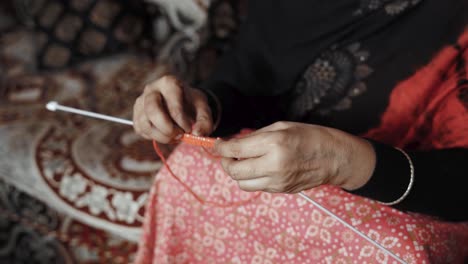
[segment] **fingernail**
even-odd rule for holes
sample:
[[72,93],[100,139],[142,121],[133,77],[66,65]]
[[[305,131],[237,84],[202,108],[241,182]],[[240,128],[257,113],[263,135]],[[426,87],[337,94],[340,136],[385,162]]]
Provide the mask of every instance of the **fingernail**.
[[192,134],[196,136],[201,136],[201,132],[199,128],[195,126],[193,126],[192,129]]
[[175,138],[176,140],[180,140],[183,136],[183,134],[178,134]]

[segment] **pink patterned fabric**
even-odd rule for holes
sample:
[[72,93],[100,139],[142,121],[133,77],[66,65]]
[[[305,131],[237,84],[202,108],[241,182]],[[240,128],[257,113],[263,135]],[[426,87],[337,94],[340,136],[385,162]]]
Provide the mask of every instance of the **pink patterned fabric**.
[[[260,193],[248,193],[241,191],[233,181],[223,171],[218,161],[212,158],[203,149],[181,144],[173,153],[168,161],[169,165],[180,178],[198,194],[208,201],[219,203],[222,207],[202,204],[198,201],[164,169],[159,173],[151,190],[150,197],[147,207],[144,231],[135,263],[339,263],[398,263],[394,260],[297,195]],[[468,254],[468,224],[455,224],[440,222],[424,216],[403,213],[370,200],[349,194],[337,188],[324,186],[307,192],[309,196],[402,258],[409,263],[462,263]],[[242,206],[231,205],[240,201],[246,201]]]
[[[160,171],[151,190],[144,225],[144,233],[140,242],[136,263],[152,264],[169,263],[398,263],[394,260],[297,195],[242,192],[224,172],[218,162],[202,149],[181,144],[173,153],[168,161],[169,166],[191,190],[211,204],[202,204],[164,169]],[[460,58],[468,59],[468,31],[459,38],[458,47],[450,46],[443,49],[429,64],[418,71],[415,75],[401,83],[393,90],[388,108],[382,118],[380,126],[368,132],[366,136],[375,140],[402,147],[418,142],[419,149],[428,149],[450,147],[468,147],[466,113],[463,94],[459,85],[461,78],[466,79],[468,71],[455,66]],[[347,193],[338,188],[323,186],[306,192],[310,197],[409,263],[463,263],[468,260],[468,223],[448,223],[417,214],[406,214],[367,199]]]

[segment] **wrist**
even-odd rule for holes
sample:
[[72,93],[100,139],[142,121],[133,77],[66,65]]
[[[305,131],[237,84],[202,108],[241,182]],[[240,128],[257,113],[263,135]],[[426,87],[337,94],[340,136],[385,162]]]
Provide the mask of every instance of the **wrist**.
[[376,164],[376,154],[374,149],[371,143],[365,139],[355,136],[351,136],[352,138],[351,142],[348,146],[348,150],[346,150],[348,157],[348,163],[342,172],[343,181],[340,187],[346,190],[350,191],[358,189],[364,186],[371,178],[373,174]]
[[380,143],[375,141],[369,140],[373,147],[376,154],[376,163],[374,171],[370,179],[362,187],[355,189],[351,189],[352,193],[380,201],[381,203],[392,205],[401,201],[408,196],[410,190],[412,189],[414,180],[414,167],[412,159],[406,152],[400,149]]

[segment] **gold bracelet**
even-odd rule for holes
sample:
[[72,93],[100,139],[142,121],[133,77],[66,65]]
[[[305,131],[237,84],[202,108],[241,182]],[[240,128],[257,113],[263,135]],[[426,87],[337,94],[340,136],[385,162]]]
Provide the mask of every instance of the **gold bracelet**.
[[406,190],[402,196],[396,200],[392,202],[384,203],[386,202],[380,202],[383,204],[389,206],[395,205],[399,203],[405,199],[409,194],[414,184],[414,166],[412,161],[409,155],[403,150],[399,148],[395,147],[395,149],[399,150],[406,158],[408,160],[410,168],[410,179],[409,184]]

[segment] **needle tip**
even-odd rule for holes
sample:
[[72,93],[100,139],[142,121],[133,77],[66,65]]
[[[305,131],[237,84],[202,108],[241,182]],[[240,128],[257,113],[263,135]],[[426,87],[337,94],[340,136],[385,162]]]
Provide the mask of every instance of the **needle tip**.
[[51,101],[46,104],[46,108],[50,111],[56,111],[58,103],[54,101]]

